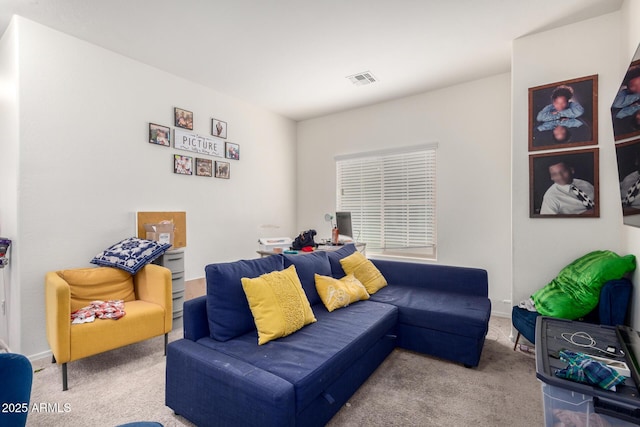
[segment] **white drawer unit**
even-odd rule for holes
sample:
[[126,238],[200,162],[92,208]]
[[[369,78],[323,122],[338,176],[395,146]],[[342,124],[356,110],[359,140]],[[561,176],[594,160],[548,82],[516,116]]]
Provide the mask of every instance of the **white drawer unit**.
[[154,261],[154,264],[163,266],[171,270],[172,276],[173,311],[173,329],[181,328],[183,324],[183,307],[185,296],[184,258],[184,249],[181,248],[167,251],[160,257]]

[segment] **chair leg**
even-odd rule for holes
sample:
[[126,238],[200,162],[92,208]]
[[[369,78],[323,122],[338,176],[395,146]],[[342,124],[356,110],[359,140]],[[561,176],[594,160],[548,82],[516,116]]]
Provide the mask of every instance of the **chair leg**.
[[521,334],[522,333],[518,332],[515,342],[514,346],[513,351],[515,351],[517,347]]
[[167,352],[168,338],[168,334],[167,332],[164,336],[164,354],[166,357]]
[[56,363],[56,360],[54,355],[52,355],[52,359],[51,363]]
[[62,377],[63,391],[67,391],[68,390],[67,373],[67,363],[63,363],[62,366]]

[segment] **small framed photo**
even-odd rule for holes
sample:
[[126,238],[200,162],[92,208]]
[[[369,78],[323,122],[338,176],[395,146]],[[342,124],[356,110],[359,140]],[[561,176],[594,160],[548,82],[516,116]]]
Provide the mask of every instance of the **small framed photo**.
[[211,133],[212,135],[220,138],[225,139],[227,138],[227,123],[223,121],[214,118],[213,120],[212,118],[212,128]]
[[149,142],[155,144],[170,147],[171,145],[171,128],[152,123],[149,123]]
[[175,126],[189,130],[193,130],[193,112],[179,108],[174,108]]
[[639,52],[637,51],[630,65],[626,72],[617,94],[611,107],[612,118],[614,133],[614,138],[616,141],[640,135],[640,59],[638,59]]
[[598,85],[598,75],[584,77],[548,84],[529,89],[529,151],[555,149],[598,144],[598,107],[597,103]]
[[229,179],[230,177],[230,163],[228,162],[215,161],[215,177],[218,178]]
[[212,177],[213,165],[213,161],[209,159],[200,158],[196,158],[196,175],[199,176]]
[[529,156],[530,170],[530,218],[547,217],[599,217],[599,153],[598,148],[548,153]]
[[178,155],[174,155],[174,173],[178,174],[189,175],[193,175],[193,158],[189,156]]
[[226,158],[228,159],[239,160],[240,158],[240,149],[239,144],[232,143],[228,142],[225,143],[225,148]]

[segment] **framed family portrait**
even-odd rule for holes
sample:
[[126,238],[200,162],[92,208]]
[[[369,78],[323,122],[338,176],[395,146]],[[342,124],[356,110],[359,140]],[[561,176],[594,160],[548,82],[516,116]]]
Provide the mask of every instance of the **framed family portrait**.
[[178,155],[174,155],[173,159],[174,167],[174,173],[178,174],[189,175],[193,175],[193,158],[189,156]]
[[200,158],[196,158],[196,175],[199,176],[212,177],[213,165],[213,161],[209,159]]
[[624,223],[628,225],[636,225],[628,223],[626,216],[640,214],[640,138],[625,142],[616,144],[616,152],[618,167],[618,171],[620,194],[620,198],[624,219]]
[[636,52],[633,59],[628,68],[611,107],[611,111],[614,134],[614,138],[616,141],[640,135],[640,58],[639,60],[640,52]]
[[174,108],[175,124],[176,127],[185,128],[183,129],[193,130],[193,112],[179,108]]
[[226,141],[225,146],[225,157],[228,159],[239,160],[240,158],[240,149],[239,144],[231,143]]
[[212,135],[220,138],[225,139],[227,138],[227,123],[223,121],[214,118],[213,120],[212,118],[212,128],[211,133]]
[[171,128],[152,123],[149,123],[149,142],[155,144],[170,147],[171,145]]
[[598,148],[548,153],[529,156],[530,184],[530,218],[547,217],[599,217],[599,153]]
[[597,110],[598,75],[584,77],[548,84],[529,89],[529,151],[543,150],[592,145],[598,145],[598,123]]
[[229,179],[230,177],[230,162],[215,161],[215,177],[218,178]]

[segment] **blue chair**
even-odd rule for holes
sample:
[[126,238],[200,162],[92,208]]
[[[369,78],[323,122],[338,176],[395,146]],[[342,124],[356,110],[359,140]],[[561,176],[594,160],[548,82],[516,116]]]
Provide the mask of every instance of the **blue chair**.
[[[590,323],[614,326],[620,324],[628,325],[628,310],[633,284],[627,279],[619,279],[606,282],[601,291],[598,306],[591,312],[579,320]],[[518,332],[514,346],[514,352],[516,349],[521,335],[525,337],[530,343],[535,344],[535,333],[536,319],[540,314],[536,312],[532,312],[514,305],[512,312],[512,323],[514,327]]]
[[29,360],[24,356],[20,354],[10,353],[0,353],[0,402],[14,407],[7,407],[7,411],[0,411],[0,425],[5,426],[25,426],[29,410],[30,399],[33,376],[32,366]]

